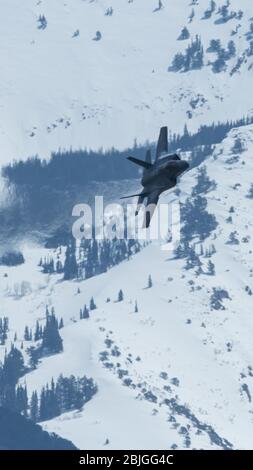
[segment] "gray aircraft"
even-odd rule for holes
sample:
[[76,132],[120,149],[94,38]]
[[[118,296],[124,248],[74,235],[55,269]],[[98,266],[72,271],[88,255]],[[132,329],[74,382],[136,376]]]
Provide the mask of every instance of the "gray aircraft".
[[161,128],[156,150],[156,158],[154,164],[152,161],[151,151],[147,150],[145,161],[130,156],[128,159],[134,163],[144,168],[141,182],[143,189],[141,193],[128,196],[121,198],[122,199],[138,196],[138,203],[136,213],[135,215],[137,215],[145,199],[147,209],[145,215],[143,227],[147,228],[149,227],[152,216],[161,194],[163,192],[174,187],[177,183],[177,178],[190,167],[187,161],[181,160],[177,154],[170,155],[168,152],[168,131],[166,126]]

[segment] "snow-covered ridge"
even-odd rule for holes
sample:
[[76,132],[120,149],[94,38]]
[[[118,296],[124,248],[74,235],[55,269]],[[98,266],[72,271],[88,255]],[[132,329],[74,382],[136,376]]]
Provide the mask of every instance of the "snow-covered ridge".
[[[26,323],[34,329],[37,318],[43,322],[46,305],[54,307],[58,317],[63,317],[65,327],[61,331],[65,352],[44,359],[37,369],[20,380],[27,384],[29,395],[36,389],[40,389],[60,374],[92,377],[98,386],[98,392],[84,407],[82,411],[67,413],[44,424],[47,429],[73,441],[78,448],[162,448],[181,447],[213,449],[218,448],[252,448],[252,396],[253,392],[252,371],[252,275],[252,222],[249,217],[252,211],[252,200],[249,196],[252,182],[253,125],[232,130],[200,167],[186,174],[180,183],[180,200],[183,208],[187,201],[194,205],[197,200],[194,189],[198,187],[198,196],[207,201],[207,212],[214,215],[217,225],[210,235],[199,243],[196,237],[194,266],[190,269],[186,258],[176,258],[161,251],[160,246],[152,244],[131,259],[103,274],[81,282],[71,281],[62,282],[58,275],[42,275],[37,265],[43,250],[29,247],[24,253],[27,263],[15,268],[0,267],[2,282],[1,302],[2,310],[10,319],[7,350],[17,330],[17,346],[21,341]],[[18,299],[10,295],[12,285],[23,280],[30,282],[31,290]],[[93,295],[98,308],[91,312],[89,319],[79,321],[79,311]],[[123,302],[116,301],[120,288],[124,294]],[[199,185],[198,176],[204,174],[205,187]],[[153,286],[147,289],[148,274],[152,276]],[[175,193],[163,196],[167,202],[173,200]],[[135,312],[135,300],[139,311]],[[5,347],[0,348],[3,357]]]
[[[17,0],[1,0],[2,27],[0,33],[0,50],[2,63],[0,85],[0,117],[1,163],[38,154],[42,157],[48,157],[51,151],[61,148],[79,147],[106,148],[113,146],[120,148],[133,145],[135,137],[140,142],[155,140],[161,125],[169,125],[172,131],[181,131],[186,121],[191,129],[196,129],[200,123],[237,118],[250,113],[253,107],[250,89],[252,76],[251,35],[251,0],[229,1],[224,22],[219,8],[227,4],[226,0],[216,0],[211,16],[205,19],[205,12],[210,10],[211,1],[163,0],[161,9],[157,9],[158,0],[99,0],[95,1],[81,0],[27,0],[24,4]],[[184,52],[196,35],[200,36],[204,52],[204,66],[199,70],[182,73],[167,72],[176,53]],[[207,51],[212,39],[218,39],[226,52],[229,41],[234,40],[234,51],[226,62],[226,70],[215,74],[208,62],[215,61],[216,53]],[[178,40],[183,27],[187,27],[190,37],[185,40]],[[231,76],[231,72],[239,61],[238,71]]]

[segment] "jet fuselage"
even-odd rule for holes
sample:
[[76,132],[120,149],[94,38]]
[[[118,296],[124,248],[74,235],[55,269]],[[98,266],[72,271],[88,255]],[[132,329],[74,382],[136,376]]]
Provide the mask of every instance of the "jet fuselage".
[[168,155],[161,159],[156,161],[151,168],[145,170],[141,182],[142,186],[148,191],[151,191],[155,189],[161,189],[162,192],[176,185],[177,179],[183,172],[189,168],[189,164],[185,161],[177,159],[171,159],[171,156]]
[[177,154],[170,155],[168,152],[168,131],[167,127],[161,127],[156,150],[156,158],[154,163],[152,163],[152,157],[150,148],[146,151],[146,160],[144,161],[131,156],[127,157],[129,160],[143,168],[143,175],[141,181],[143,188],[141,192],[127,197],[131,197],[138,196],[137,208],[135,214],[137,215],[141,206],[146,199],[147,210],[144,219],[144,227],[148,229],[154,208],[157,204],[161,193],[176,186],[178,177],[190,167],[187,161],[181,160]]

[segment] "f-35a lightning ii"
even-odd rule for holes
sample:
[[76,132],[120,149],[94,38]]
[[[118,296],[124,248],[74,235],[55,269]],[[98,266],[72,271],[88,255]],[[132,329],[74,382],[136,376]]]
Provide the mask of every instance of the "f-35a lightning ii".
[[134,163],[144,168],[141,182],[143,189],[141,193],[128,196],[121,198],[122,199],[130,197],[138,196],[138,203],[136,213],[135,215],[137,215],[145,199],[147,208],[144,220],[144,228],[148,228],[154,211],[161,193],[174,187],[177,183],[177,177],[189,168],[187,161],[181,160],[177,154],[168,155],[168,132],[167,127],[161,127],[157,145],[155,162],[153,164],[152,161],[151,151],[147,150],[145,161],[130,156],[128,159]]

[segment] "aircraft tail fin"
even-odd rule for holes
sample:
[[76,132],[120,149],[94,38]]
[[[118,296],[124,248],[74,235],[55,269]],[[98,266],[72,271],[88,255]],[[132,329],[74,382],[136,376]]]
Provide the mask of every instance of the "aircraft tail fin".
[[163,154],[167,154],[168,152],[168,128],[166,127],[162,127],[160,130],[159,138],[158,140],[156,154],[156,160],[160,158]]

